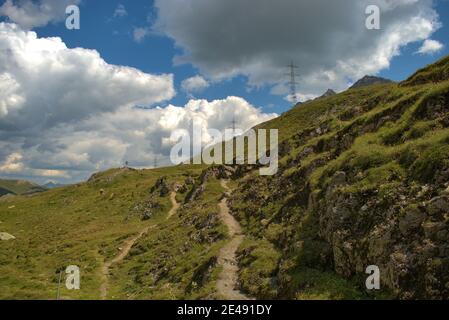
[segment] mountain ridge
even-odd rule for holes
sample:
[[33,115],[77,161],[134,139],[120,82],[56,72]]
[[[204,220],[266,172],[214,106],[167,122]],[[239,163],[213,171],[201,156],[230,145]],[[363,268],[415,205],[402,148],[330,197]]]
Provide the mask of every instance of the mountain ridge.
[[29,195],[39,193],[47,190],[46,188],[35,183],[24,180],[14,180],[0,179],[0,187],[1,189],[9,191],[10,194],[17,195]]

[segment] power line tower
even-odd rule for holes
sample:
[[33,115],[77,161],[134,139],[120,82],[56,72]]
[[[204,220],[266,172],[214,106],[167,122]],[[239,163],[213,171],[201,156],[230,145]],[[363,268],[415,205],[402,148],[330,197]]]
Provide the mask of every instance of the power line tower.
[[233,116],[232,123],[231,121],[232,125],[233,133],[235,133],[236,129],[236,122],[237,124],[235,114],[234,112]]
[[233,112],[232,121],[230,123],[230,127],[226,127],[225,129],[232,129],[233,133],[234,134],[236,130],[237,123],[235,113],[235,109]]
[[158,164],[158,158],[156,154],[154,157],[154,168],[157,168]]
[[294,64],[293,61],[288,66],[290,73],[289,71],[288,75],[290,78],[290,82],[289,80],[288,84],[290,87],[290,92],[291,100],[292,98],[294,104],[296,104],[298,101],[296,89],[296,85],[300,84],[296,81],[297,75],[296,70],[300,68]]

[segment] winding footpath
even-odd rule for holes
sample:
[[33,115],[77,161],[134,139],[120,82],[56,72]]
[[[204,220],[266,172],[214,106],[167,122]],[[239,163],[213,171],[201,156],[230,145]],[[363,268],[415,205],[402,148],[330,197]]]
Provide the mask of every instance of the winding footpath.
[[171,192],[170,196],[171,204],[172,202],[172,207],[167,216],[167,220],[171,218],[177,211],[179,209],[180,205],[176,200],[176,192]]
[[[236,253],[239,247],[245,238],[240,225],[236,219],[230,214],[226,196],[224,197],[219,205],[220,213],[220,217],[225,225],[228,227],[229,235],[231,239],[226,245],[221,248],[218,257],[218,264],[222,267],[222,271],[219,276],[217,281],[216,288],[220,298],[227,300],[252,300],[240,291],[236,289],[238,280],[238,271],[239,271],[236,257]],[[222,187],[228,192],[229,190],[226,180],[221,180]]]
[[[154,228],[158,225],[146,226],[138,235],[128,239],[122,244],[120,253],[111,260],[105,262],[101,270],[102,274],[102,283],[100,289],[100,295],[102,301],[107,299],[109,284],[109,271],[112,265],[119,263],[125,259],[128,255],[131,249],[138,240],[148,233],[149,230]],[[176,201],[176,192],[172,191],[170,195],[170,199],[172,204],[172,207],[167,216],[167,220],[174,215],[181,205]]]

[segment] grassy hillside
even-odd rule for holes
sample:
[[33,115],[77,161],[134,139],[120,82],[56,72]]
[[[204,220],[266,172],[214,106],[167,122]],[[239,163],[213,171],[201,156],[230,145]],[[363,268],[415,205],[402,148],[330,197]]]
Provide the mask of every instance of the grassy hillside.
[[[8,198],[0,201],[0,227],[2,232],[7,232],[15,236],[15,241],[0,242],[0,299],[24,298],[29,299],[54,299],[56,295],[59,272],[70,265],[77,265],[81,268],[82,280],[82,291],[68,291],[62,286],[62,296],[66,298],[80,299],[98,299],[100,295],[101,275],[101,267],[104,261],[114,256],[124,239],[137,232],[145,225],[150,225],[162,220],[170,208],[168,196],[149,198],[150,190],[161,176],[169,175],[168,185],[178,179],[182,181],[190,175],[198,175],[202,167],[176,167],[167,169],[138,171],[127,169],[116,169],[96,175],[86,183],[66,187],[46,192],[33,197],[20,197]],[[151,206],[151,219],[143,221],[142,214]]]
[[[296,299],[449,298],[449,131],[449,57],[421,70],[402,83],[380,84],[349,90],[340,94],[315,100],[295,107],[278,118],[258,127],[280,129],[280,170],[274,177],[259,176],[257,168],[249,166],[233,168],[198,166],[182,166],[153,170],[114,169],[95,175],[85,183],[51,190],[32,197],[19,196],[0,200],[0,231],[12,234],[17,239],[0,243],[0,298],[53,299],[56,295],[59,272],[69,265],[81,266],[81,291],[68,291],[62,287],[62,297],[73,299],[99,299],[104,278],[102,268],[122,250],[125,242],[148,228],[148,232],[137,238],[124,260],[111,266],[107,299],[200,299],[221,298],[216,289],[216,280],[221,271],[217,261],[220,249],[229,240],[226,229],[219,217],[218,206],[224,190],[219,181],[226,169],[232,174],[230,202],[232,213],[243,227],[246,238],[238,249],[239,287],[246,295],[262,299]],[[374,292],[365,289],[365,268],[370,265],[380,266],[382,290]],[[171,205],[169,193],[177,190],[176,199],[182,206],[167,220]]]
[[[221,197],[223,190],[216,178],[212,178],[206,182],[204,192],[193,202],[185,204],[173,218],[162,220],[153,232],[149,233],[139,241],[132,251],[129,258],[120,266],[114,270],[113,277],[115,285],[113,289],[113,297],[121,299],[211,299],[217,297],[215,290],[215,282],[220,271],[217,262],[218,251],[223,245],[226,238],[226,229],[219,220],[217,204]],[[181,193],[180,201],[184,203],[187,192],[183,197]]]
[[[449,264],[448,228],[449,210],[449,87],[448,74],[449,58],[420,71],[401,84],[376,85],[347,91],[341,94],[301,105],[280,117],[261,126],[265,128],[281,128],[281,168],[279,174],[268,179],[252,174],[239,181],[239,187],[233,194],[234,211],[253,238],[253,243],[241,252],[242,273],[242,286],[260,298],[343,298],[360,296],[338,279],[331,280],[336,274],[355,284],[359,292],[364,292],[365,267],[372,264],[380,266],[383,291],[376,294],[405,298],[448,298]],[[270,250],[259,250],[267,246]]]
[[18,195],[31,194],[41,192],[46,190],[45,188],[31,182],[23,180],[6,180],[0,179],[0,189],[5,190],[5,195],[7,190],[8,192],[9,193]]

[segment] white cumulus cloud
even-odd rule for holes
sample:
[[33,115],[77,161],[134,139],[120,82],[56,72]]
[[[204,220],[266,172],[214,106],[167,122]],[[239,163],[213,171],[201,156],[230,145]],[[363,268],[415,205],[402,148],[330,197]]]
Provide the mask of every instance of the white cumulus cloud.
[[[173,83],[173,74],[152,75],[133,68],[108,64],[97,51],[80,48],[69,49],[60,38],[39,38],[35,32],[25,30],[15,24],[7,23],[0,23],[0,162],[3,175],[13,172],[15,176],[47,176],[51,175],[62,177],[80,176],[79,172],[83,170],[94,170],[103,163],[117,163],[112,159],[120,158],[126,147],[121,140],[113,139],[106,135],[99,137],[96,128],[107,128],[106,115],[118,112],[127,112],[137,105],[147,107],[171,99],[176,94]],[[85,122],[90,119],[95,119],[95,123]],[[85,126],[90,125],[88,131]]]
[[38,38],[35,32],[24,31],[14,24],[0,23],[0,135],[3,127],[11,126],[17,134],[44,126],[48,127],[67,122],[77,121],[97,113],[112,112],[121,107],[138,105],[149,106],[162,101],[171,99],[175,94],[172,74],[152,75],[133,68],[108,64],[101,57],[97,51],[80,48],[68,49],[60,38]]
[[426,40],[425,40],[420,48],[417,52],[417,53],[422,54],[432,54],[436,53],[440,51],[444,48],[444,45],[438,41],[429,39],[428,39]]
[[126,107],[122,107],[115,111],[98,114],[84,120],[54,127],[42,131],[32,139],[10,139],[2,144],[7,143],[6,152],[10,148],[24,157],[11,159],[5,153],[4,167],[10,169],[20,164],[20,170],[0,172],[5,175],[46,182],[48,171],[61,182],[70,182],[83,180],[96,171],[122,166],[127,160],[132,167],[151,167],[156,156],[160,165],[172,165],[169,159],[171,149],[176,142],[169,139],[173,131],[181,129],[191,132],[193,121],[202,125],[204,144],[210,143],[212,138],[207,135],[207,130],[212,128],[222,131],[230,127],[235,119],[237,128],[245,130],[276,117],[276,114],[265,114],[242,98],[230,96],[225,99],[209,101],[205,100],[191,100],[184,106],[171,105],[149,109]]
[[152,75],[130,67],[112,65],[103,60],[97,51],[80,48],[69,49],[60,38],[39,38],[35,32],[25,30],[14,24],[0,22],[0,173],[2,177],[30,179],[44,184],[49,178],[65,183],[83,180],[96,171],[123,165],[126,160],[135,167],[152,167],[155,155],[161,165],[170,165],[169,156],[172,145],[166,141],[175,129],[190,129],[194,118],[200,120],[204,130],[211,128],[222,130],[230,127],[234,117],[239,128],[246,129],[278,115],[266,114],[243,99],[236,97],[210,101],[193,99],[183,106],[169,105],[165,107],[157,106],[174,97],[173,74]]
[[185,92],[189,94],[200,92],[209,87],[209,82],[201,76],[197,75],[186,79],[182,81],[181,86],[182,90]]

